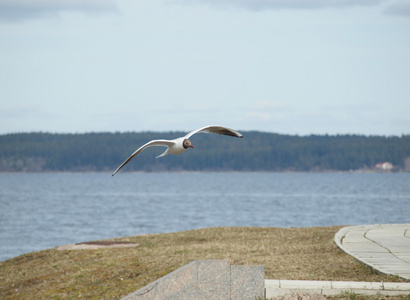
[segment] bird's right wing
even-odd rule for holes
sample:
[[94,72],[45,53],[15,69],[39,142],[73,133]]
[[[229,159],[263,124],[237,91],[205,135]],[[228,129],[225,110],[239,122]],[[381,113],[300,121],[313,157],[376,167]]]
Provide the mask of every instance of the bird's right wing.
[[116,169],[112,175],[113,176],[126,164],[145,149],[152,146],[162,146],[169,147],[175,144],[173,143],[175,142],[168,140],[153,140],[145,144],[139,148],[128,158]]
[[226,127],[214,125],[210,125],[212,126],[207,126],[193,131],[187,134],[187,135],[184,137],[188,139],[193,135],[200,132],[217,134],[222,135],[227,135],[240,138],[244,137],[242,135],[242,134],[237,131],[234,130]]

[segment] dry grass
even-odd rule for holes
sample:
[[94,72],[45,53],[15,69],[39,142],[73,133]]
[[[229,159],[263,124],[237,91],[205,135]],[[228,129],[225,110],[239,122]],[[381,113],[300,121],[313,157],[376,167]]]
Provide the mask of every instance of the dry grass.
[[217,259],[228,259],[230,264],[243,265],[265,265],[266,278],[273,279],[371,281],[400,281],[397,277],[375,274],[368,267],[364,266],[339,250],[333,241],[334,235],[340,227],[292,228],[267,228],[230,227],[226,228],[209,228],[175,233],[146,235],[123,238],[117,240],[139,243],[141,247],[97,250],[82,250],[60,251],[53,249],[30,253],[0,263],[0,299],[72,299],[81,297],[88,299],[118,299],[194,260]]

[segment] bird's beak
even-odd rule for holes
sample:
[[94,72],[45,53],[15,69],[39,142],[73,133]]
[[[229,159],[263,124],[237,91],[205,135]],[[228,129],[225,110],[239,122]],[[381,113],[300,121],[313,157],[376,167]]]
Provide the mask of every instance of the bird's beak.
[[194,146],[192,145],[189,146],[192,148],[194,148]]

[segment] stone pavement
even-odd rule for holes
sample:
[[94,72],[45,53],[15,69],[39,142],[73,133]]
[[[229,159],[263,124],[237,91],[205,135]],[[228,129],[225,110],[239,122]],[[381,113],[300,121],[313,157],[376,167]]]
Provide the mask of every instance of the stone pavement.
[[389,296],[406,295],[410,294],[410,283],[390,282],[363,282],[341,281],[319,281],[297,280],[273,280],[265,279],[266,298],[280,299],[281,296],[297,294],[301,295],[302,294],[332,296],[339,295],[346,292],[363,295],[387,295]]
[[378,224],[374,225],[370,225],[350,226],[340,229],[335,236],[335,241],[339,248],[348,254],[377,271],[386,274],[397,275],[397,276],[410,281],[410,224]]

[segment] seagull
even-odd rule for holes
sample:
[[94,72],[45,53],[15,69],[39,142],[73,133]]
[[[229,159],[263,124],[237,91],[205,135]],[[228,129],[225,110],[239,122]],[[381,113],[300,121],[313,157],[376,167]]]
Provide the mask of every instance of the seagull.
[[162,146],[167,147],[166,151],[157,157],[161,157],[166,155],[170,153],[173,154],[180,154],[184,152],[189,148],[194,148],[194,147],[189,139],[194,134],[202,132],[205,133],[210,133],[222,135],[226,135],[241,138],[244,136],[242,134],[232,129],[220,126],[211,125],[193,131],[182,137],[177,138],[172,140],[158,139],[160,140],[153,140],[145,144],[139,148],[117,168],[112,175],[113,176],[126,164],[145,149],[152,146]]

